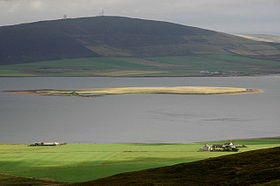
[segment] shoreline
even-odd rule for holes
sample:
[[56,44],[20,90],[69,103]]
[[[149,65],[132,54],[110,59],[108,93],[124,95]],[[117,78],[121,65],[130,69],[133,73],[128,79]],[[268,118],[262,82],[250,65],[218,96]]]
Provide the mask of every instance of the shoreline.
[[106,78],[104,77],[109,78],[181,78],[188,78],[186,77],[193,78],[225,78],[244,77],[259,77],[276,76],[280,76],[280,73],[273,73],[271,74],[264,74],[240,75],[231,75],[233,76],[227,75],[219,75],[205,76],[201,75],[191,76],[0,76],[0,78]]
[[[66,143],[69,144],[187,144],[204,143],[209,143],[220,142],[229,141],[246,140],[253,140],[270,139],[279,139],[280,137],[280,136],[277,136],[273,137],[259,137],[245,138],[241,138],[225,139],[221,139],[208,141],[204,141],[186,142],[130,142],[132,143],[128,142],[80,142]],[[29,143],[0,143],[0,147],[2,145],[29,145]]]

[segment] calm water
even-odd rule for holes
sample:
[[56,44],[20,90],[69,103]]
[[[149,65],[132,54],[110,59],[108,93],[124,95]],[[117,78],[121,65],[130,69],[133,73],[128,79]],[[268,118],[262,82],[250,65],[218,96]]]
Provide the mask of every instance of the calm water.
[[[264,77],[241,77],[219,78],[0,78],[0,143],[29,143],[39,141],[54,141],[74,143],[79,142],[190,142],[225,139],[280,136],[280,76],[268,76]],[[121,95],[92,98],[70,97],[57,97],[29,95],[6,94],[1,90],[10,90],[56,88],[88,88],[111,87],[140,86],[180,86],[178,85],[191,86],[228,86],[264,89],[265,93],[250,95]]]

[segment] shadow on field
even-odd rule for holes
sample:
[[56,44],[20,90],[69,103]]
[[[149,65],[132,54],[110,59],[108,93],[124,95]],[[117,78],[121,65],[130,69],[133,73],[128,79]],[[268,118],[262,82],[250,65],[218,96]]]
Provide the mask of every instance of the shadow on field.
[[280,181],[280,163],[279,159],[280,155],[280,147],[275,148],[252,151],[226,156],[217,157],[195,162],[179,164],[177,165],[134,172],[120,174],[110,177],[89,182],[75,184],[71,184],[74,186],[101,185],[251,185],[256,184],[279,185]]

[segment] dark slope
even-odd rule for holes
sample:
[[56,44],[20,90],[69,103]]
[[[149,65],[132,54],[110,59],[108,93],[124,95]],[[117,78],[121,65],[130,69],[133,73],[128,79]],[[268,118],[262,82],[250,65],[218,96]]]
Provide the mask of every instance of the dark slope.
[[171,56],[212,53],[217,54],[231,54],[255,57],[268,58],[274,58],[280,55],[280,50],[276,44],[253,41],[222,33],[186,26],[164,22],[121,17],[99,16],[101,17],[80,18],[49,21],[44,21],[33,23],[10,26],[0,27],[0,64],[4,64],[19,63],[54,59],[105,56],[133,56],[137,57],[166,56]]
[[8,175],[2,174],[0,174],[0,185],[4,186],[5,185],[19,185],[23,186],[40,185],[54,185],[61,184],[61,182],[45,179],[30,178],[26,178],[22,177]]
[[0,64],[6,64],[27,62],[56,59],[86,57],[99,56],[86,48],[74,39],[66,35],[64,32],[60,31],[59,27],[52,25],[49,26],[42,23],[34,23],[32,24],[20,25],[5,27],[0,28]]
[[267,185],[279,184],[280,174],[280,148],[275,148],[262,150],[252,151],[231,155],[218,157],[200,161],[188,163],[180,164],[172,166],[152,169],[141,171],[121,174],[106,178],[84,183],[72,184],[73,185],[81,186],[92,185],[242,185],[261,184],[268,183]]

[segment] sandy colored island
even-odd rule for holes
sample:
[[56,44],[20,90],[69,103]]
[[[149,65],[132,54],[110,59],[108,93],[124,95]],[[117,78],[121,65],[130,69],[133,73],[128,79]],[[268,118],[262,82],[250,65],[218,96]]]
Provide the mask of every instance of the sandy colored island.
[[112,88],[104,88],[82,89],[53,89],[31,90],[8,91],[4,91],[8,93],[31,94],[39,95],[58,96],[80,96],[89,97],[109,95],[113,95],[136,94],[170,94],[193,95],[202,95],[231,94],[243,94],[260,93],[264,91],[257,89],[240,88],[226,87],[206,87],[184,86],[177,86],[175,87],[134,87]]

